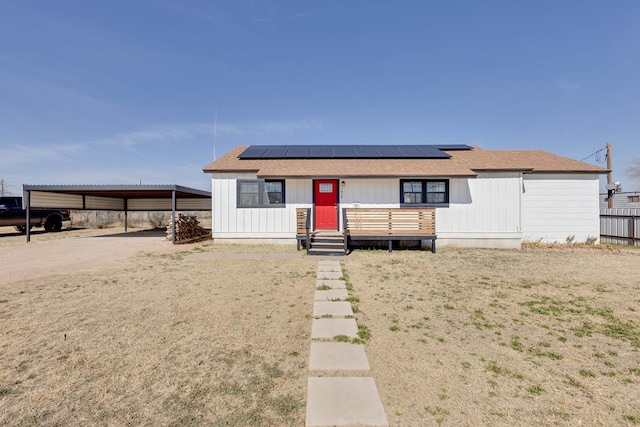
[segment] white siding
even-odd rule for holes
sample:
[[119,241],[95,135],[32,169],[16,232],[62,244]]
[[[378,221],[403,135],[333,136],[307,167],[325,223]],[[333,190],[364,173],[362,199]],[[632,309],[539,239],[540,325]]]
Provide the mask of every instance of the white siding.
[[237,179],[256,179],[256,175],[251,173],[238,173],[236,174],[214,174],[212,182],[213,226],[213,238],[265,238],[280,239],[285,238],[294,239],[296,232],[296,217],[295,210],[299,207],[311,207],[312,199],[312,181],[308,179],[287,179],[285,183],[285,194],[286,206],[281,208],[237,208]]
[[599,217],[598,194],[599,180],[597,175],[537,174],[526,174],[523,183],[522,207],[523,213],[522,217],[524,240],[541,240],[547,242],[564,242],[570,236],[574,236],[576,242],[584,241],[588,238],[599,238]]
[[438,233],[480,233],[484,234],[497,233],[520,233],[520,197],[521,179],[519,173],[481,173],[476,178],[450,179],[450,204],[448,208],[437,208],[436,213],[436,225]]
[[[440,241],[472,239],[478,241],[490,239],[514,239],[519,242],[521,238],[520,215],[520,198],[521,178],[518,173],[487,173],[471,179],[464,178],[450,179],[450,206],[436,209],[436,226]],[[299,207],[313,207],[313,179],[287,179],[285,185],[287,207],[283,208],[236,208],[236,179],[256,179],[255,174],[248,173],[232,174],[213,174],[213,238],[278,239],[295,237],[295,209]],[[368,179],[338,178],[340,184],[339,207],[400,207],[400,178],[372,178]]]
[[399,207],[400,193],[399,195],[400,188],[399,179],[344,179],[339,181],[345,183],[341,188],[340,203],[342,207]]
[[[465,178],[450,179],[450,203],[448,207],[436,209],[436,225],[438,233],[520,233],[520,173],[487,173],[471,179]],[[344,191],[341,197],[341,207],[400,207],[400,179],[345,179]]]
[[[522,239],[557,241],[564,241],[569,234],[582,241],[599,235],[598,194],[598,177],[594,175],[522,175],[517,172],[479,173],[475,178],[450,178],[450,205],[436,210],[436,228],[439,244],[452,244],[466,246],[518,247]],[[295,209],[299,207],[313,207],[313,179],[286,179],[286,208],[236,208],[236,179],[256,179],[255,173],[233,174],[213,174],[213,238],[274,239],[292,239],[296,236]],[[385,179],[381,178],[362,179],[338,177],[340,184],[339,208],[354,207],[400,207],[400,178]]]
[[[400,197],[399,193],[400,189],[399,179],[340,179],[340,185],[339,208],[347,208],[400,207],[399,201]],[[339,217],[339,228],[342,229],[343,225],[342,214]],[[344,187],[341,183],[344,182]]]

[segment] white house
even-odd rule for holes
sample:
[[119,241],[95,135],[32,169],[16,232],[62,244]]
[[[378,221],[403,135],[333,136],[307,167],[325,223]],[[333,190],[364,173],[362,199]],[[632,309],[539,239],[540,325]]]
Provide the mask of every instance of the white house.
[[577,242],[599,237],[599,175],[608,172],[602,168],[542,151],[489,150],[463,145],[444,145],[272,146],[237,147],[204,168],[204,172],[212,174],[212,235],[216,242],[296,242],[296,208],[311,208],[313,229],[342,230],[342,208],[388,208],[421,207],[435,208],[438,245],[519,248],[524,240],[556,241],[563,242],[571,235]]

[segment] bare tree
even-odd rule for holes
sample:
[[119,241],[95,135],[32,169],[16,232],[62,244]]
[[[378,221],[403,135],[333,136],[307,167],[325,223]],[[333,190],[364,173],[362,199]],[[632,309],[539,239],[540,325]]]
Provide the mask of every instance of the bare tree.
[[0,179],[0,196],[4,196],[9,194],[9,190],[8,189],[9,185],[7,183],[4,179]]
[[631,166],[629,166],[624,173],[634,179],[640,180],[640,157],[636,157],[631,160]]

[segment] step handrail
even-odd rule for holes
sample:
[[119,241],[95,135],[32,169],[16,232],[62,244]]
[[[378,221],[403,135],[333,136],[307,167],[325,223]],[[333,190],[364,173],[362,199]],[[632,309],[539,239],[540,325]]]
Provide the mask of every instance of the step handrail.
[[306,246],[306,252],[307,256],[309,254],[310,246],[310,237],[311,217],[311,208],[307,208],[306,219],[305,223],[306,241],[305,240]]

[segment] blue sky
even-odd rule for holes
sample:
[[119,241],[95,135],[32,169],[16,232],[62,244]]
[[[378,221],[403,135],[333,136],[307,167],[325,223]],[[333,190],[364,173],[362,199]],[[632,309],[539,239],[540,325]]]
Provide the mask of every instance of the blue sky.
[[[210,190],[210,178],[200,170],[216,155],[220,156],[236,145],[265,144],[468,144],[488,149],[540,149],[581,160],[612,142],[615,177],[627,191],[640,187],[623,174],[631,159],[640,155],[640,3],[636,1],[332,1],[295,1],[115,0],[92,2],[82,0],[0,1],[0,176],[14,193],[21,193],[21,184],[177,184]],[[587,160],[604,167],[604,156],[592,156]]]

